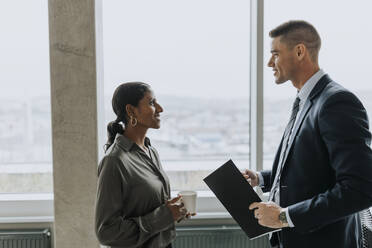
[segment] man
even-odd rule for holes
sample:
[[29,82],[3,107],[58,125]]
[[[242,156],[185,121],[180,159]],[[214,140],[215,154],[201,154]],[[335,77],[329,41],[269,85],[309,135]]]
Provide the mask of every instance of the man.
[[267,65],[273,69],[276,84],[282,84],[289,80],[297,90],[297,96],[293,106],[291,117],[285,131],[274,161],[272,170],[259,173],[249,170],[243,173],[253,186],[260,185],[265,192],[270,191],[270,202],[251,204],[250,208],[261,225],[274,228],[283,228],[280,232],[273,233],[270,241],[272,246],[289,248],[296,247],[329,247],[346,248],[361,247],[361,225],[358,212],[372,206],[372,152],[369,146],[371,139],[366,111],[357,97],[335,82],[319,68],[318,57],[321,41],[316,29],[310,24],[304,21],[289,21],[269,32],[272,39],[271,57]]

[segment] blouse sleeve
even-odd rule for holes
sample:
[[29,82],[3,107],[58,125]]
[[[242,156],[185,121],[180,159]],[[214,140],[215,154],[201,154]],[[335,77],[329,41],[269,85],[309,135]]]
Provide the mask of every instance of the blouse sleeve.
[[128,181],[125,177],[124,169],[121,160],[113,156],[107,156],[101,161],[98,172],[98,182],[95,217],[95,231],[98,239],[102,245],[130,247],[137,247],[144,243],[153,236],[158,233],[167,229],[174,224],[173,218],[171,212],[165,204],[160,206],[143,216],[133,217],[126,217],[127,213],[124,212],[124,205],[129,203],[125,201],[128,188]]

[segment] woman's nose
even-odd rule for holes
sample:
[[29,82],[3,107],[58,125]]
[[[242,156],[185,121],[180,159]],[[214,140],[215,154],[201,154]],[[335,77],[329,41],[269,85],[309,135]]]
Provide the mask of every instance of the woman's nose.
[[159,104],[157,104],[157,109],[156,109],[158,113],[164,112],[163,111],[163,109],[161,105]]

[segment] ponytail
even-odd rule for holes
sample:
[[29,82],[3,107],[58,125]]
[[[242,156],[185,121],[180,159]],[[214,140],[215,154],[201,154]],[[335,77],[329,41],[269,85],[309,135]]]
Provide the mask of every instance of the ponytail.
[[122,125],[122,124],[118,123],[121,121],[116,120],[108,123],[107,127],[107,131],[108,139],[104,147],[104,150],[107,151],[108,149],[113,143],[115,139],[117,133],[122,134],[124,133],[124,129]]
[[104,147],[104,150],[107,151],[109,147],[113,144],[117,133],[124,134],[124,128],[128,123],[128,117],[126,107],[129,104],[133,106],[137,107],[140,101],[144,97],[145,93],[151,91],[151,89],[149,85],[145,83],[141,82],[127,82],[129,83],[124,83],[118,86],[115,90],[112,99],[112,104],[113,110],[117,117],[115,121],[108,123],[107,127],[107,131],[108,139]]

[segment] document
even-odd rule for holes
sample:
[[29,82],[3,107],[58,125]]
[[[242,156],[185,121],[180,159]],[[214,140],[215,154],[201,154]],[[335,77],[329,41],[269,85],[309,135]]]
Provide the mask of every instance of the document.
[[270,232],[278,231],[281,229],[275,229],[264,227],[258,224],[258,220],[254,216],[254,211],[249,209],[249,205],[254,202],[261,202],[260,198],[235,165],[231,159],[224,164],[209,175],[203,179],[208,186],[214,193],[219,200],[250,239],[253,239],[264,235]]

